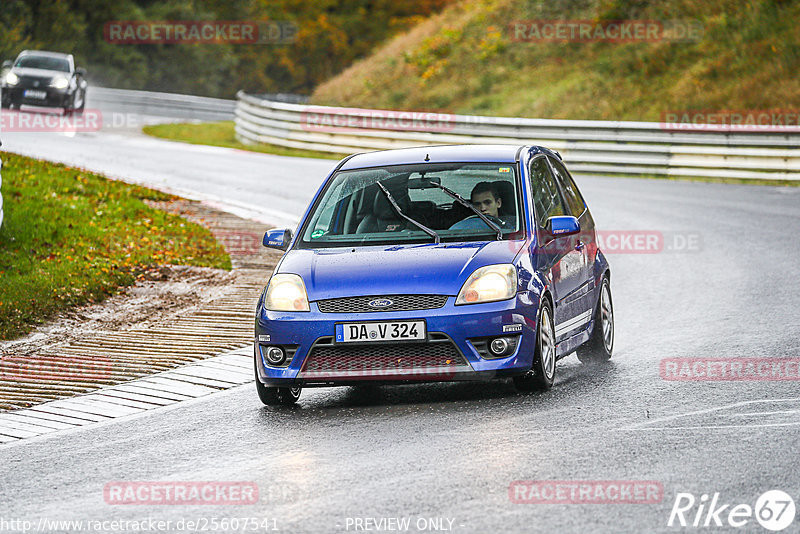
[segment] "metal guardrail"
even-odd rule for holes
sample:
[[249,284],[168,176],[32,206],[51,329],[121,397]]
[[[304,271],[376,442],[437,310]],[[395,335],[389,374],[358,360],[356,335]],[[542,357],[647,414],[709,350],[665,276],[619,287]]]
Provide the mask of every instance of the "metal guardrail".
[[236,102],[231,100],[190,95],[94,87],[90,85],[87,92],[87,107],[112,110],[119,113],[131,113],[164,117],[193,119],[214,121],[233,120]]
[[[336,153],[346,153],[427,145],[468,143],[485,144],[503,143],[543,145],[560,152],[575,174],[658,175],[684,177],[738,178],[780,180],[800,180],[800,132],[761,131],[745,132],[731,128],[714,131],[692,131],[670,130],[660,123],[640,122],[560,120],[433,114],[316,106],[281,102],[246,94],[240,91],[237,95],[235,115],[237,137],[244,143],[262,143]],[[415,116],[429,116],[436,126],[431,128],[407,127]]]

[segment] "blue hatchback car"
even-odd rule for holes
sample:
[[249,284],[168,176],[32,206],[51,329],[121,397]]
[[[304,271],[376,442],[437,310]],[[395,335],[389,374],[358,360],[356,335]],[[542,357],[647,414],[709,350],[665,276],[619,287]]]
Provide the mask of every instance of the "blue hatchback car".
[[267,231],[263,245],[286,251],[259,299],[255,324],[255,362],[257,393],[267,405],[296,403],[302,387],[510,378],[521,392],[552,387],[557,360],[576,351],[582,362],[600,362],[610,359],[615,341],[609,265],[597,245],[593,217],[558,153],[539,146],[463,145],[412,148],[359,154],[344,158],[326,179],[293,234],[289,229]]

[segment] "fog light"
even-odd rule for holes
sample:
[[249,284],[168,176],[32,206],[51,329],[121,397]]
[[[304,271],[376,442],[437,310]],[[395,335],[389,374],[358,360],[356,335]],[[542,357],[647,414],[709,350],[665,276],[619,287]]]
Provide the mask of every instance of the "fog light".
[[499,356],[505,354],[509,346],[509,341],[505,338],[496,338],[491,341],[489,348],[491,352],[495,355]]
[[265,356],[269,363],[275,365],[279,365],[285,360],[285,355],[283,349],[279,347],[272,346],[267,348]]

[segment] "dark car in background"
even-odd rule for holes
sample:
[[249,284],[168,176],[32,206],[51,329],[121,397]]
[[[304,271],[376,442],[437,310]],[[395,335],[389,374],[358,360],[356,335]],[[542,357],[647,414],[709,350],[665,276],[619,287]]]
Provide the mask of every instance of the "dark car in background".
[[0,79],[0,92],[2,92],[2,107],[7,108],[14,107],[19,108],[24,105],[58,108],[63,108],[65,113],[82,112],[85,106],[87,83],[85,69],[76,68],[73,55],[53,52],[27,50],[20,53],[13,63],[9,61],[4,62]]

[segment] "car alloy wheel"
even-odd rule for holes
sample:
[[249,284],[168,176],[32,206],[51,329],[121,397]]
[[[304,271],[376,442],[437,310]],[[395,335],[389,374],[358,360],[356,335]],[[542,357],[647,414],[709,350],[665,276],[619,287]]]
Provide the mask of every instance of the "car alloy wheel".
[[551,307],[549,301],[543,300],[540,308],[537,326],[537,338],[533,364],[532,368],[524,375],[513,378],[514,384],[517,389],[524,392],[550,389],[554,383],[556,360],[556,345]]
[[600,293],[595,314],[593,331],[588,342],[577,349],[577,356],[582,363],[590,364],[608,361],[612,356],[615,338],[613,303],[608,276],[604,276],[600,286]]

